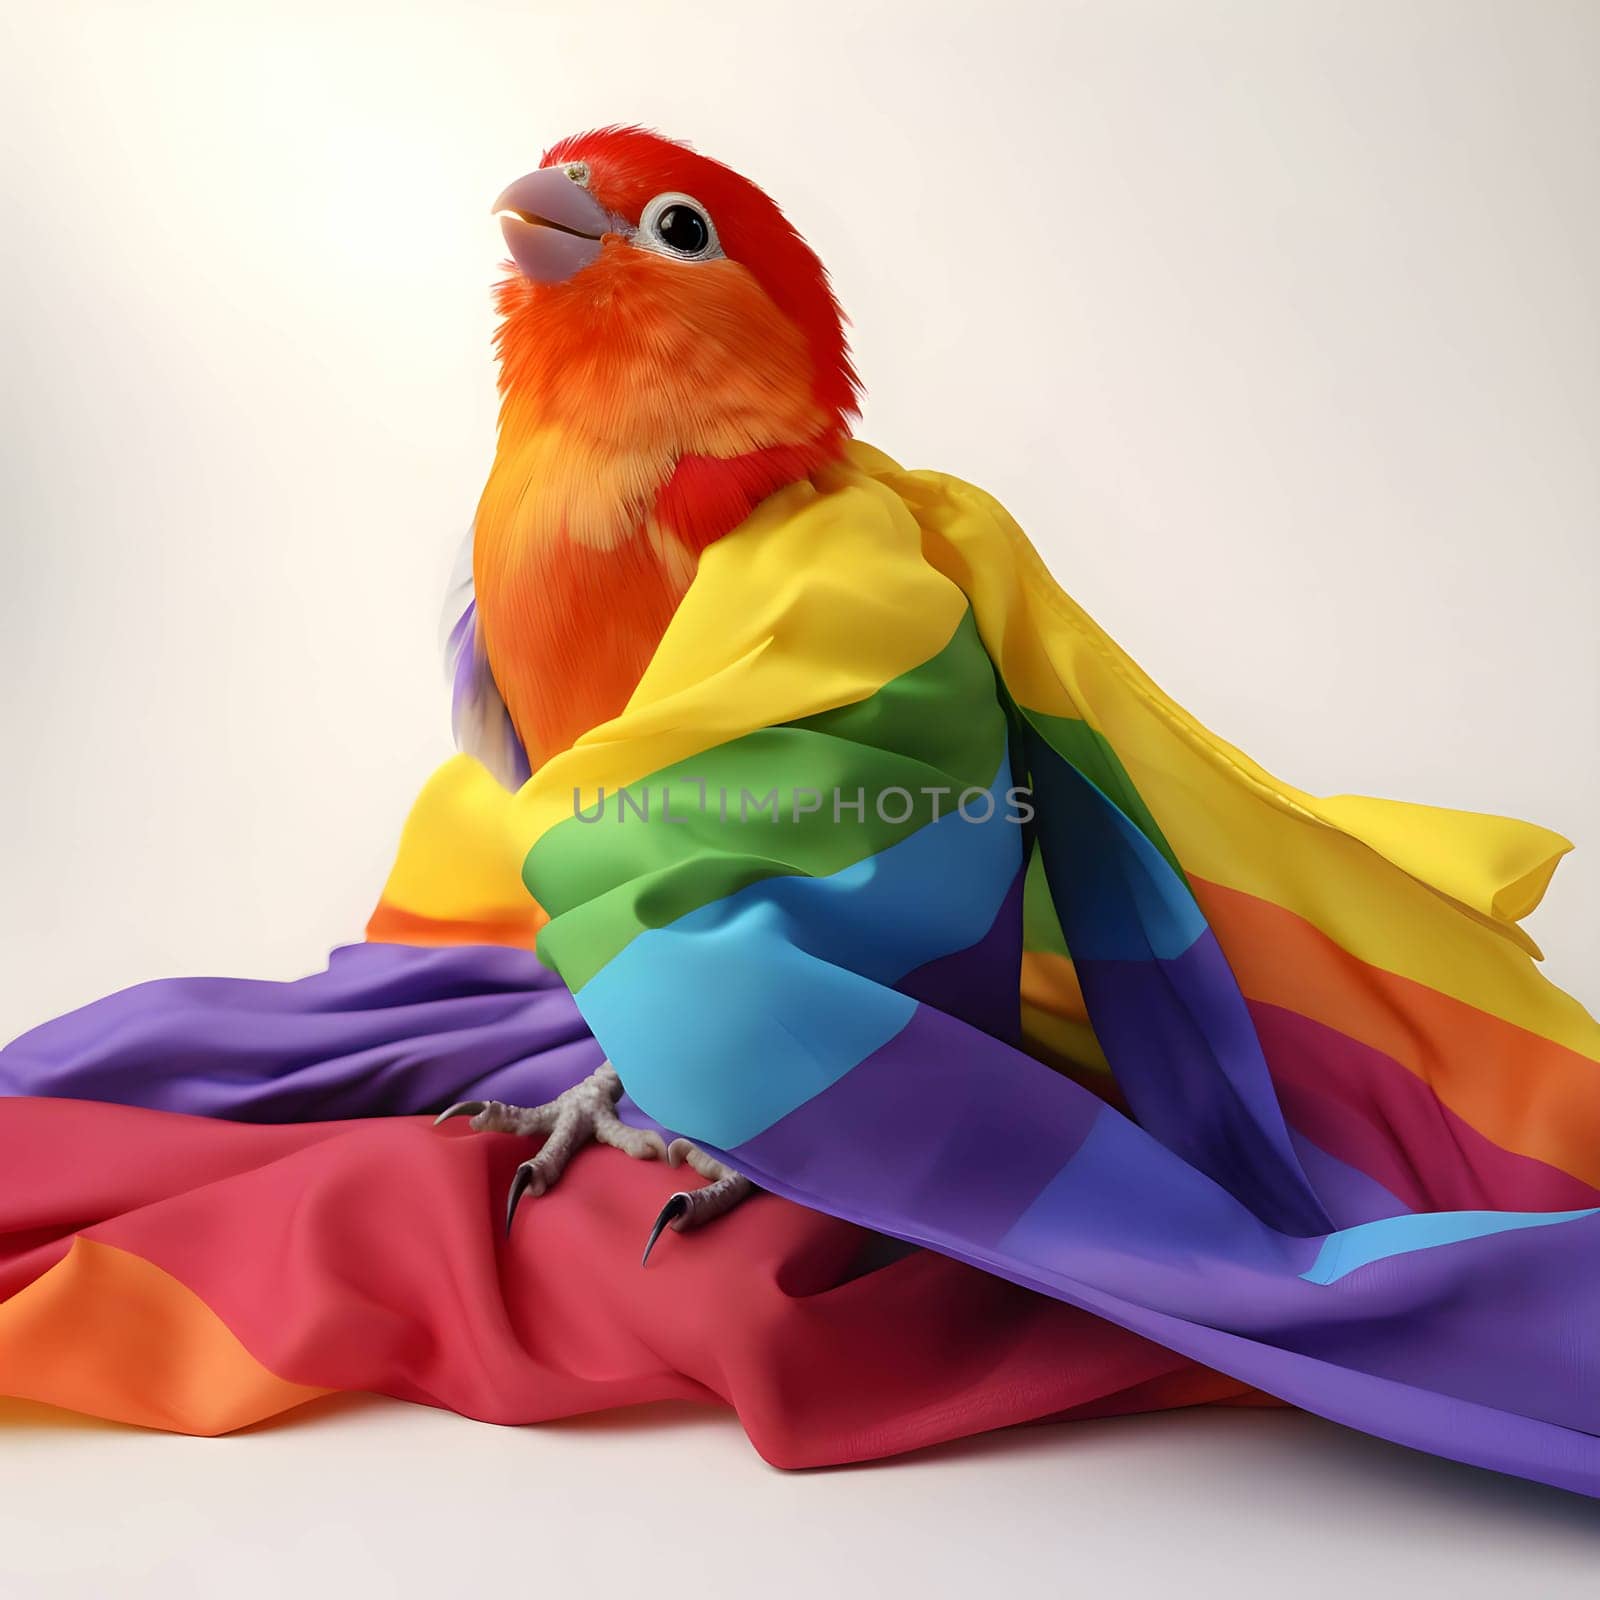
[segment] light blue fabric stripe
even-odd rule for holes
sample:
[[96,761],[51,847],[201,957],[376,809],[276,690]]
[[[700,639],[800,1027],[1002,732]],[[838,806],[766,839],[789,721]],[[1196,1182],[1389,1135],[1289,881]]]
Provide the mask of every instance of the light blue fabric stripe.
[[[995,802],[991,820],[977,824],[952,811],[889,848],[826,877],[770,877],[636,937],[575,994],[578,1005],[639,1106],[659,1122],[686,1135],[726,1149],[753,1137],[837,1080],[897,1034],[912,1017],[916,1002],[887,987],[928,962],[973,946],[988,932],[1021,866],[1022,833],[1006,803],[1011,767],[1004,758],[989,791]],[[694,1027],[676,1028],[672,1019],[687,1013]]]
[[1479,1211],[1409,1214],[1370,1221],[1328,1236],[1311,1268],[1300,1276],[1313,1283],[1328,1285],[1365,1266],[1394,1256],[1509,1231],[1549,1226],[1597,1215],[1597,1208],[1555,1213],[1526,1213]]

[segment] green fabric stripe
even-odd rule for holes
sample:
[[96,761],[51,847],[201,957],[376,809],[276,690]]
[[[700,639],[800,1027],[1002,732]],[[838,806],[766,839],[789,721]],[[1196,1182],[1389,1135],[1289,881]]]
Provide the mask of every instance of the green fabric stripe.
[[1023,913],[1023,944],[1026,951],[1068,956],[1069,952],[1054,905],[1044,868],[1042,851],[1034,846],[1024,880]]
[[[960,790],[990,786],[1007,745],[1007,728],[993,669],[969,611],[939,653],[859,702],[742,737],[658,772],[625,791],[631,805],[608,793],[600,820],[564,819],[538,840],[524,862],[524,882],[553,918],[540,937],[540,952],[576,990],[643,929],[661,926],[763,878],[787,874],[828,875],[882,850],[954,807]],[[884,821],[874,801],[892,787],[910,791],[912,806],[904,820]],[[859,788],[865,791],[864,817],[832,804],[835,790],[851,802]],[[795,814],[808,788],[824,796],[820,811]],[[890,795],[885,808],[896,819],[907,801]],[[775,792],[775,806],[758,811],[753,801]],[[920,790],[943,786],[957,793],[931,797]]]

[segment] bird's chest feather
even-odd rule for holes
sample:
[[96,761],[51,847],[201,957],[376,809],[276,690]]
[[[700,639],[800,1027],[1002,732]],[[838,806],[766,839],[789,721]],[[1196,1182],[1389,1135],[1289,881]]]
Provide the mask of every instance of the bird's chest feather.
[[533,767],[571,744],[579,735],[620,712],[643,674],[693,574],[694,560],[678,540],[662,532],[650,514],[661,464],[592,451],[568,440],[542,438],[497,463],[480,505],[474,548],[474,578],[479,622],[493,675]]

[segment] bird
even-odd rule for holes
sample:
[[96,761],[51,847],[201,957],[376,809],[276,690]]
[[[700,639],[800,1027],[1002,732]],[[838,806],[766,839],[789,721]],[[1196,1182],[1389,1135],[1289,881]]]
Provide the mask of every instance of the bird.
[[[614,125],[567,137],[545,152],[538,168],[509,184],[492,205],[512,260],[497,290],[500,407],[497,446],[449,608],[459,612],[449,636],[457,740],[511,786],[621,710],[644,673],[708,546],[742,524],[761,500],[838,460],[859,409],[860,383],[850,357],[843,315],[821,260],[762,189],[726,165],[641,126]],[[543,1193],[587,1139],[693,1168],[708,1186],[672,1195],[650,1234],[645,1259],[666,1225],[680,1232],[723,1215],[751,1191],[747,1180],[688,1141],[627,1127],[614,1112],[622,1081],[609,1061],[551,1105],[526,1108],[468,1100],[447,1108],[438,1121],[470,1115],[474,1130],[546,1135],[542,1149],[517,1169],[507,1202],[508,1230],[520,1199]]]
[[1541,973],[1523,920],[1541,901],[1568,840],[1516,819],[1294,787],[1212,732],[1154,682],[1062,588],[999,500],[947,473],[906,469],[853,435],[862,393],[823,263],[760,188],[730,168],[651,131],[621,124],[562,140],[495,202],[512,264],[499,286],[500,429],[448,629],[458,754],[419,795],[368,937],[528,943],[566,987],[605,1061],[544,1105],[459,1100],[438,1119],[545,1140],[511,1180],[505,1228],[588,1141],[699,1172],[660,1208],[643,1251],[764,1196],[821,1210],[1049,1294],[1287,1401],[1413,1446],[1600,1494],[1600,1409],[1587,1352],[1569,1331],[1592,1320],[1600,1230],[1600,1027]]

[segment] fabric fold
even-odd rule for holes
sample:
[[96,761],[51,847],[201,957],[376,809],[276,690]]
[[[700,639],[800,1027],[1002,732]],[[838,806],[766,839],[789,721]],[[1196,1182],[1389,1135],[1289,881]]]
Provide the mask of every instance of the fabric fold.
[[[9,1294],[0,1307],[0,1384],[90,1411],[217,1426],[323,1390],[369,1388],[508,1422],[649,1398],[722,1397],[765,1455],[790,1465],[865,1458],[1012,1421],[1104,1407],[1271,1396],[1407,1445],[1600,1495],[1600,1355],[1587,1335],[1600,1311],[1600,1031],[1580,1004],[1543,978],[1519,921],[1538,903],[1567,841],[1530,823],[1347,795],[1318,798],[1281,781],[1190,717],[1058,587],[1003,507],[970,486],[852,444],[844,462],[769,499],[710,549],[628,706],[508,792],[465,757],[446,764],[422,793],[363,945],[296,986],[206,980],[142,986],[34,1030],[0,1054],[0,1086],[37,1099],[0,1105]],[[583,1154],[505,1253],[493,1215],[523,1144],[405,1120],[457,1098],[545,1101],[608,1055],[623,1077],[627,1112],[698,1141],[768,1191],[638,1272],[638,1240],[677,1175],[603,1151]],[[179,1395],[183,1367],[101,1367],[87,1387],[42,1363],[23,1298],[71,1306],[133,1299],[224,1382],[212,1398]],[[864,1270],[865,1229],[923,1248]],[[90,1168],[44,1159],[65,1138]]]

